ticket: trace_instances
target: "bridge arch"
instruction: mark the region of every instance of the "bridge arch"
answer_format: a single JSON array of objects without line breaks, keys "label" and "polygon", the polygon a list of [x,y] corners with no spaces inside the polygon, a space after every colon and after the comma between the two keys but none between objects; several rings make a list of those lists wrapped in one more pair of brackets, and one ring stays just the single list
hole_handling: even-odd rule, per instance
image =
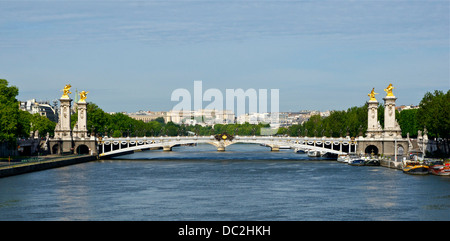
[{"label": "bridge arch", "polygon": [[338,154],[345,153],[344,148],[345,145],[354,146],[353,141],[348,138],[308,138],[292,137],[270,136],[235,136],[231,138],[219,138],[212,136],[179,136],[175,137],[171,136],[159,137],[111,138],[107,137],[101,140],[99,148],[101,157],[112,155],[118,155],[135,151],[149,149],[160,148],[166,151],[171,151],[173,146],[195,144],[209,144],[215,146],[218,151],[225,151],[227,146],[238,143],[253,144],[257,144],[270,147],[272,151],[277,151],[282,147],[288,147],[294,150],[315,150],[324,153],[329,153]]},{"label": "bridge arch", "polygon": [[88,146],[84,144],[82,144],[78,145],[75,149],[76,153],[79,154],[90,154],[90,148]]},{"label": "bridge arch", "polygon": [[379,154],[379,150],[377,146],[375,145],[368,145],[365,149],[365,154],[372,154],[377,155]]},{"label": "bridge arch", "polygon": [[54,154],[60,154],[60,145],[58,143],[54,144],[51,148],[51,153]]}]

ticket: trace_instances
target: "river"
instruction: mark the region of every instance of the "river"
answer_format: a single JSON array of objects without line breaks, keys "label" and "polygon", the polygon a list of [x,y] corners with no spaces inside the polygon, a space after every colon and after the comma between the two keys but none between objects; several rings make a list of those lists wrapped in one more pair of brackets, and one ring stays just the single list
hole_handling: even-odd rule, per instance
[{"label": "river", "polygon": [[154,151],[138,152],[108,160],[101,160],[15,176],[0,178],[0,220],[170,220],[179,221],[192,220],[209,221],[269,220],[304,221],[322,220],[331,221],[364,220],[424,221],[433,220],[450,220],[450,178],[430,175],[422,176],[407,175],[398,170],[383,167],[365,166],[351,166],[331,160],[316,159],[287,150],[272,153],[268,147],[248,144],[237,144],[227,147],[226,152],[217,152],[214,146],[206,145],[174,147],[172,152]]}]

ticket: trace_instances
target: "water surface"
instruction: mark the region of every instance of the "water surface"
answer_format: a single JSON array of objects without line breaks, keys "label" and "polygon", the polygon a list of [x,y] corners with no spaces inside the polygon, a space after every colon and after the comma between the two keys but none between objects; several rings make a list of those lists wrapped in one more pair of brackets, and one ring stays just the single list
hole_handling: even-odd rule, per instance
[{"label": "water surface", "polygon": [[201,145],[194,147],[175,147],[172,152],[154,151],[139,152],[114,159],[97,161],[9,177],[0,179],[0,220],[233,220],[298,220],[302,221],[317,220],[339,221],[344,220],[450,220],[450,178],[429,175],[425,176],[407,175],[398,170],[381,167],[355,167],[329,160],[314,159],[287,149],[272,153],[268,147],[241,144],[229,146],[225,152],[217,152],[213,146]]}]

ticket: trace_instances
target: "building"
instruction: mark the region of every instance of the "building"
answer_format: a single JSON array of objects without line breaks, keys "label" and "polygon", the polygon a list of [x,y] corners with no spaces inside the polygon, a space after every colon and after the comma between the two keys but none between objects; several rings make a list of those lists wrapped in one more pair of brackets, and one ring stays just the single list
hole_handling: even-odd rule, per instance
[{"label": "building", "polygon": [[136,120],[138,120],[142,121],[146,123],[156,120],[156,119],[161,117],[164,118],[165,121],[166,119],[167,112],[161,112],[143,111],[138,111],[140,112],[132,113],[127,113],[128,116]]},{"label": "building", "polygon": [[50,105],[48,101],[37,101],[34,99],[23,102],[21,100],[19,108],[24,111],[26,111],[32,114],[34,114],[38,113],[42,116],[46,117],[50,120],[54,122],[58,122],[58,115],[54,108]]},{"label": "building", "polygon": [[216,124],[230,124],[235,122],[235,116],[233,112],[229,110],[216,110],[201,109],[194,111],[190,111],[184,110],[178,111],[172,110],[166,113],[166,119],[165,117],[166,122],[172,121],[177,124],[193,125],[200,124],[198,125],[210,126]]},{"label": "building", "polygon": [[400,112],[403,110],[415,109],[419,109],[419,106],[413,105],[401,105],[403,106],[398,106],[397,105],[396,110]]},{"label": "building", "polygon": [[238,124],[243,124],[247,122],[247,123],[252,124],[266,123],[270,123],[271,119],[269,118],[271,117],[270,113],[248,113],[241,115],[236,118]]}]

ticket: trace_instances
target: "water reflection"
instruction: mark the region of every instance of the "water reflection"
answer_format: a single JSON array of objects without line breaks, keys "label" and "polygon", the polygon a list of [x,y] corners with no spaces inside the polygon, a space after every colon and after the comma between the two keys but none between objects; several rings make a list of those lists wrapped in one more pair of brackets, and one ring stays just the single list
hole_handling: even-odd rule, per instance
[{"label": "water reflection", "polygon": [[[55,185],[56,188],[54,197],[56,205],[55,216],[58,216],[59,220],[90,220],[89,210],[88,208],[90,207],[88,197],[93,194],[89,192],[91,183],[89,183],[92,177],[88,177],[89,173],[88,165],[81,165],[80,167],[68,172],[69,167],[64,167],[56,170],[55,178],[54,181],[59,185]],[[76,216],[72,215],[76,212]]]}]

